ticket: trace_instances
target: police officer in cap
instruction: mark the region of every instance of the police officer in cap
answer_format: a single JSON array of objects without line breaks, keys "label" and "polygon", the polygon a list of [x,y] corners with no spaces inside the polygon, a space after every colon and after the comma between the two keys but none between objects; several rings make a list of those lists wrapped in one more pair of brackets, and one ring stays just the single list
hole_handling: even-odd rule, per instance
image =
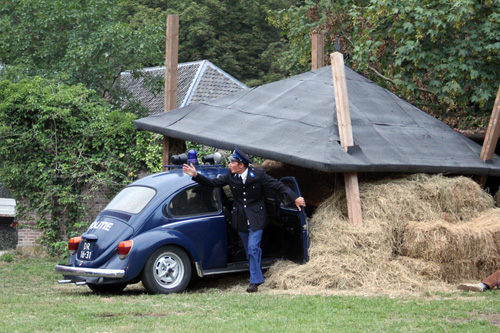
[{"label": "police officer in cap", "polygon": [[237,230],[245,249],[250,268],[250,283],[246,291],[249,292],[258,292],[258,285],[265,282],[261,267],[261,261],[262,251],[260,247],[263,230],[269,223],[266,211],[264,199],[264,188],[274,189],[280,193],[285,194],[294,201],[299,210],[306,205],[304,198],[299,196],[280,181],[266,174],[264,170],[251,166],[252,160],[242,151],[236,147],[233,153],[230,157],[230,173],[216,179],[208,178],[198,173],[193,165],[183,164],[183,172],[191,176],[193,180],[202,185],[212,187],[218,187],[229,185],[234,201],[232,213],[232,226]]}]

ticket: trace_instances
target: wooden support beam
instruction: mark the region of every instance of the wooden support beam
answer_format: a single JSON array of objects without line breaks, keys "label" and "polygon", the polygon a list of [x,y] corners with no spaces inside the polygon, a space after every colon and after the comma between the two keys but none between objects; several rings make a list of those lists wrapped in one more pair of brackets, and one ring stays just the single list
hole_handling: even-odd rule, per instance
[{"label": "wooden support beam", "polygon": [[480,156],[483,161],[487,161],[492,159],[494,155],[500,132],[500,124],[499,120],[500,114],[500,85],[499,87],[490,119],[489,125],[488,126]]},{"label": "wooden support beam", "polygon": [[[175,109],[177,105],[177,92],[178,70],[178,51],[179,29],[179,16],[171,14],[167,16],[166,39],[165,81],[164,102],[164,112],[165,112]],[[184,152],[185,148],[184,141],[164,136],[163,139],[163,166],[170,164],[170,158],[171,156],[180,152]]]},{"label": "wooden support beam", "polygon": [[323,35],[314,33],[311,36],[312,47],[311,48],[311,69],[314,70],[319,68],[324,67],[324,50],[325,40]]},{"label": "wooden support beam", "polygon": [[[485,162],[492,159],[494,155],[500,132],[500,120],[499,122],[500,114],[500,86],[499,86],[489,123],[485,137],[480,155],[481,161]],[[484,175],[480,177],[479,183],[483,189],[486,184],[487,177],[488,176]]]},{"label": "wooden support beam", "polygon": [[[340,140],[342,148],[347,152],[349,146],[354,146],[349,105],[343,55],[338,52],[334,52],[330,56],[332,67],[332,75],[334,88],[336,109]],[[363,224],[358,180],[357,173],[344,173],[349,220],[351,225],[358,226]]]},{"label": "wooden support beam", "polygon": [[176,108],[177,98],[178,63],[178,50],[179,28],[179,16],[171,14],[167,16],[166,45],[166,57],[165,61],[166,65],[165,72],[165,92],[164,111],[166,112]]},{"label": "wooden support beam", "polygon": [[340,52],[333,52],[330,56],[332,67],[332,74],[334,87],[336,107],[340,139],[342,148],[347,151],[347,147],[354,145],[353,138],[349,105],[347,88],[343,56]]}]

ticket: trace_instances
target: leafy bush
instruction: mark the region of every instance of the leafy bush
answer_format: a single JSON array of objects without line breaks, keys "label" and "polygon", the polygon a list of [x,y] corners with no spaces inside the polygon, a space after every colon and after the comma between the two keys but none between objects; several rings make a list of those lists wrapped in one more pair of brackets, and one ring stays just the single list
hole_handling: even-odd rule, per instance
[{"label": "leafy bush", "polygon": [[85,200],[99,189],[107,188],[112,194],[136,178],[141,170],[159,171],[161,167],[161,145],[155,143],[155,136],[147,132],[137,132],[133,126],[134,114],[113,109],[93,92],[81,85],[69,86],[36,77],[16,82],[4,81],[0,82],[0,178],[12,192],[18,203],[18,216],[26,218],[28,213],[36,212],[39,216],[38,225],[43,231],[42,244],[52,248],[61,238],[62,231],[70,235],[72,231],[85,225],[86,211]]}]

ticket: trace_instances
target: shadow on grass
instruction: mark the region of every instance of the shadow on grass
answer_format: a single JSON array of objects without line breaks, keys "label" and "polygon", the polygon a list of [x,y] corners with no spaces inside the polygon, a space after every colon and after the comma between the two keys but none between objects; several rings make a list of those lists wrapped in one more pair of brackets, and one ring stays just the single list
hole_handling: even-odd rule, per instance
[{"label": "shadow on grass", "polygon": [[[191,294],[212,292],[215,290],[226,292],[245,292],[246,288],[248,284],[249,274],[248,272],[244,272],[240,273],[236,273],[216,275],[207,276],[203,278],[194,278],[185,293]],[[87,296],[91,296],[96,294],[85,285],[80,286],[64,284],[57,285],[56,289],[63,294],[70,295]],[[128,285],[123,291],[114,293],[102,293],[102,295],[123,295],[136,296],[138,295],[147,294],[147,292],[141,282]]]}]

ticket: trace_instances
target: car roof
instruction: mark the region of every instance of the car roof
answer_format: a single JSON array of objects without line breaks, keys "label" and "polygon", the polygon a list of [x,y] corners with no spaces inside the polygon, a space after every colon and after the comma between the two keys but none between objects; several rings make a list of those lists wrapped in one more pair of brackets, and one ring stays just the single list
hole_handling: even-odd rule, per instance
[{"label": "car roof", "polygon": [[[182,172],[180,167],[175,169],[153,174],[140,179],[127,186],[145,186],[153,188],[159,192],[162,192],[167,195],[181,188],[193,183],[192,177]],[[214,178],[221,174],[225,174],[228,170],[219,166],[197,166],[197,171],[202,174],[210,178]]]}]

